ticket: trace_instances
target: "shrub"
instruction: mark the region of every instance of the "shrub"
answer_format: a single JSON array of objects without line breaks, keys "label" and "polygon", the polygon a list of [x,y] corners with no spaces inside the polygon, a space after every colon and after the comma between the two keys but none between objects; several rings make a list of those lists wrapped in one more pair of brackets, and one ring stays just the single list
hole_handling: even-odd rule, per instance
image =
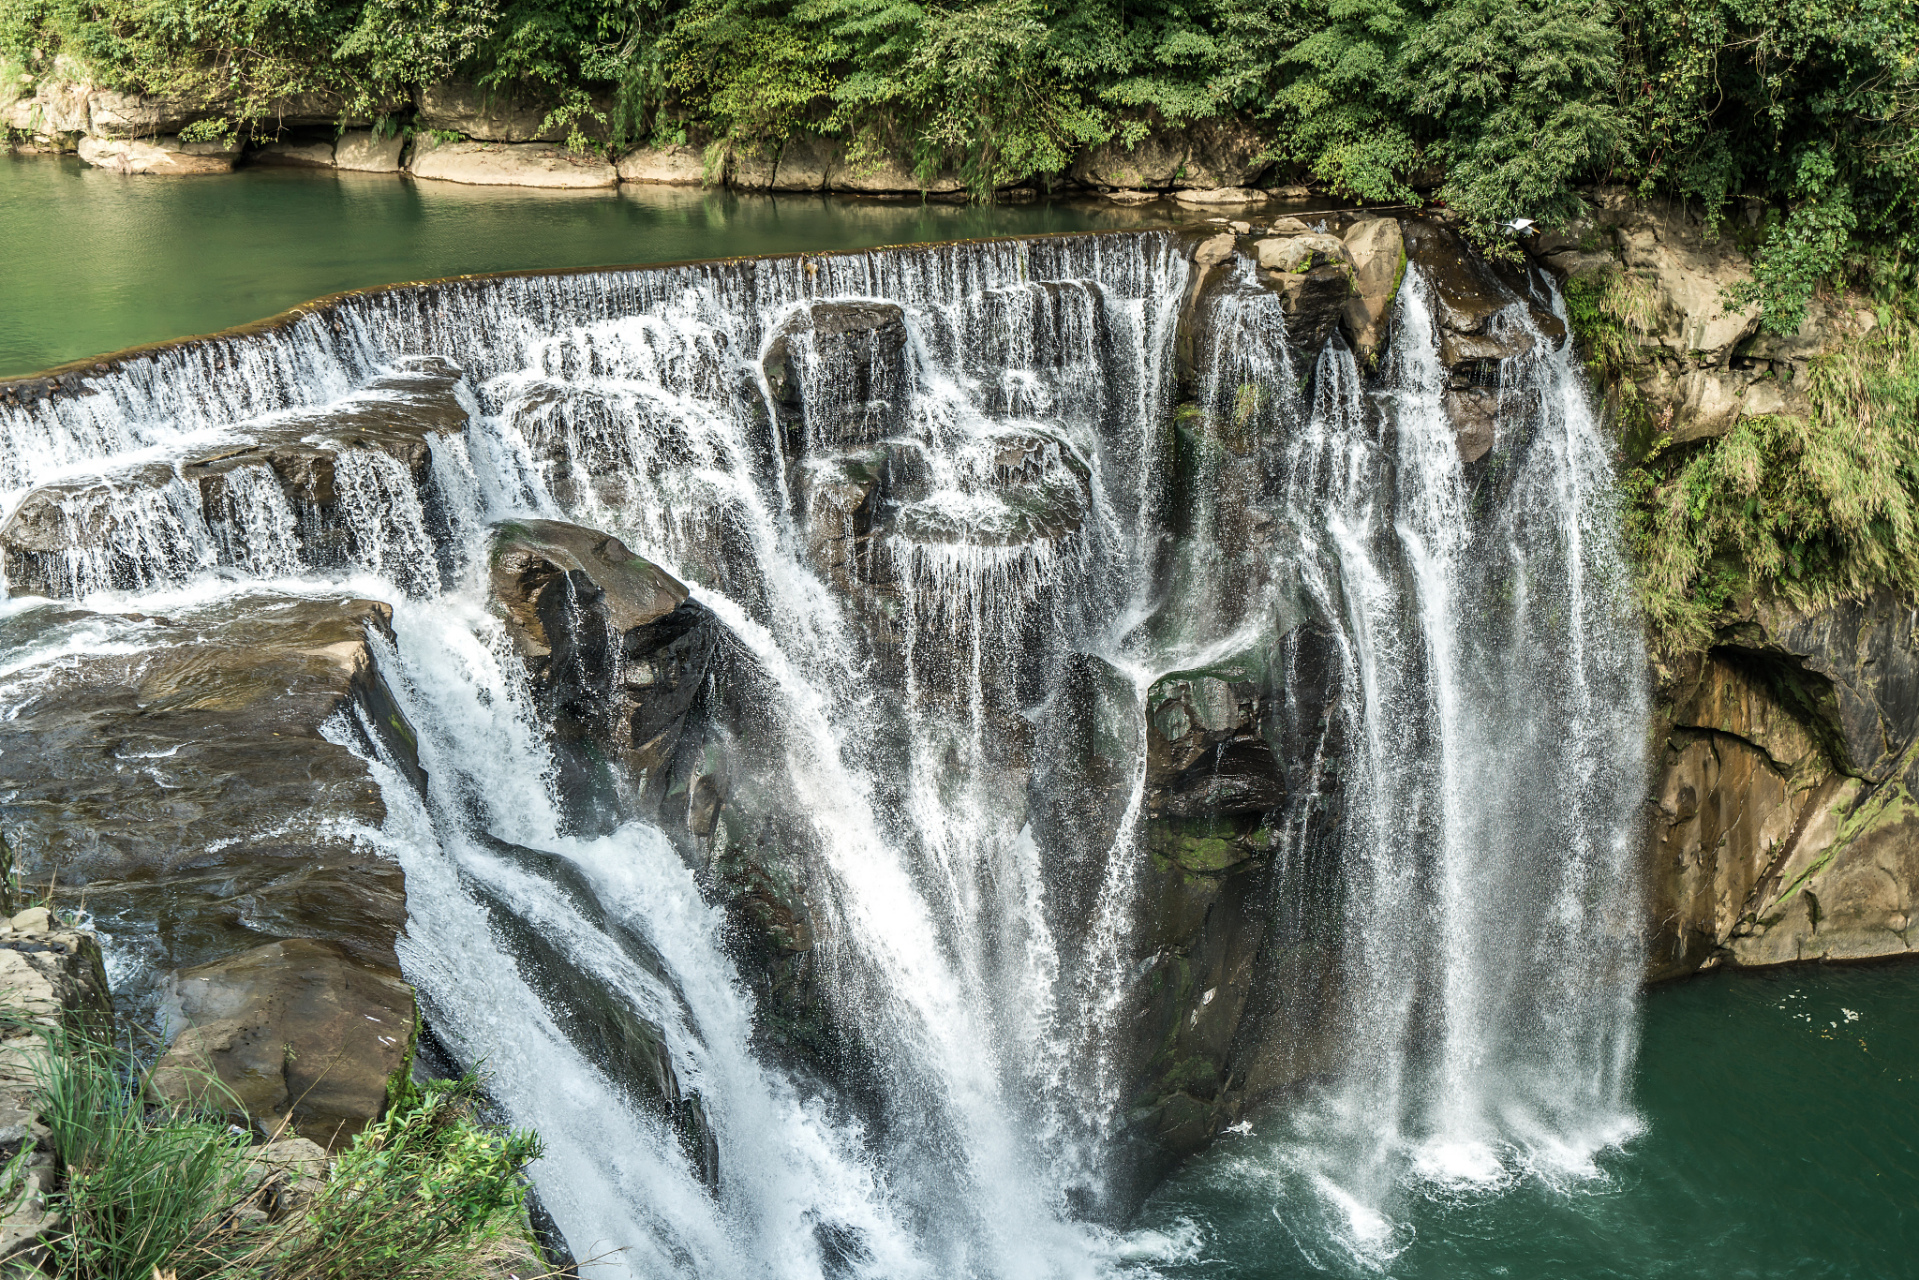
[{"label": "shrub", "polygon": [[[478,1120],[481,1085],[476,1077],[434,1082],[409,1092],[338,1155],[322,1186],[309,1200],[274,1219],[258,1210],[259,1177],[250,1163],[250,1135],[203,1106],[152,1106],[144,1099],[132,1055],[67,1032],[44,1031],[49,1051],[42,1068],[39,1106],[66,1175],[56,1202],[66,1215],[65,1228],[49,1243],[61,1275],[72,1280],[149,1280],[157,1271],[185,1280],[461,1280],[480,1275],[488,1258],[524,1235],[526,1189],[521,1170],[540,1154],[538,1139],[529,1132],[505,1133]],[[206,1094],[217,1099],[224,1090],[210,1077]]]},{"label": "shrub", "polygon": [[1724,436],[1694,447],[1658,446],[1627,473],[1628,531],[1640,568],[1640,596],[1655,644],[1669,655],[1708,644],[1718,615],[1748,593],[1776,597],[1798,605],[1817,605],[1886,588],[1919,595],[1919,326],[1905,309],[1882,307],[1875,331],[1811,365],[1808,381],[1809,417],[1746,417]]}]

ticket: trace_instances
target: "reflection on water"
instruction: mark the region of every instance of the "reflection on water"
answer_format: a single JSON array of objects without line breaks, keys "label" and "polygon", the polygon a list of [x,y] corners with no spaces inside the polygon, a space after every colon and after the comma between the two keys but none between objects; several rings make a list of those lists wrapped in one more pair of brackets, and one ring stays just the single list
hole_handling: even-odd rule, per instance
[{"label": "reflection on water", "polygon": [[751,195],[695,188],[627,185],[611,191],[556,192],[467,186],[382,175],[257,168],[215,178],[129,177],[87,167],[76,159],[0,154],[0,377],[22,374],[98,353],[243,324],[324,294],[372,285],[469,273],[658,262],[990,236],[1164,225],[1178,216],[1169,200],[1128,208],[1094,198],[989,207],[899,199]]}]

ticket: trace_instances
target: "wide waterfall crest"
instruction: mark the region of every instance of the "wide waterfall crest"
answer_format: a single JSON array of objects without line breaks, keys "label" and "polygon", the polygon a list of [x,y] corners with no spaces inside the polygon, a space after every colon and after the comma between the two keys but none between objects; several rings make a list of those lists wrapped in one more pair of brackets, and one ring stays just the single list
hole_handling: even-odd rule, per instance
[{"label": "wide waterfall crest", "polygon": [[[1570,350],[1541,328],[1546,285],[1500,312],[1492,451],[1469,463],[1455,442],[1433,285],[1408,270],[1381,368],[1368,372],[1339,338],[1303,351],[1290,302],[1243,256],[1207,277],[1178,235],[1138,233],[458,283],[355,295],[277,330],[156,353],[90,379],[92,393],[0,410],[16,507],[5,538],[13,588],[110,607],[244,581],[292,593],[375,592],[395,608],[378,667],[419,739],[423,793],[395,760],[376,759],[390,816],[378,841],[407,872],[406,970],[437,1033],[466,1061],[485,1059],[504,1112],[547,1136],[535,1185],[574,1253],[631,1276],[1087,1276],[1135,1273],[1200,1244],[1128,1236],[1118,1226],[1161,1170],[1247,1108],[1262,1136],[1235,1165],[1267,1186],[1301,1255],[1379,1267],[1403,1246],[1405,1197],[1583,1175],[1636,1124],[1625,1096],[1636,1036],[1636,829],[1646,691],[1612,508],[1609,454]],[[557,729],[489,599],[496,533],[544,519],[596,529],[680,580],[714,661],[751,691],[709,741],[749,762],[802,871],[809,966],[839,1057],[787,1045],[718,897],[742,838],[722,820],[669,830],[644,790],[567,745],[599,721]],[[645,1082],[584,1030],[608,1006],[657,1031]],[[612,633],[588,636],[553,662],[605,650],[619,688],[656,678]]]}]

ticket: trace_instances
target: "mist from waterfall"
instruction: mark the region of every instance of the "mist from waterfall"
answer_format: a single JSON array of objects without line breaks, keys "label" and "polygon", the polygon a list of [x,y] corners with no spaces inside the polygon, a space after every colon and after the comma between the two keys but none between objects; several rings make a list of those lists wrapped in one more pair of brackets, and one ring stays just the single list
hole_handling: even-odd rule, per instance
[{"label": "mist from waterfall", "polygon": [[[378,665],[418,737],[426,794],[376,759],[391,818],[376,839],[407,871],[409,921],[401,958],[432,1027],[464,1063],[483,1063],[503,1111],[546,1138],[533,1181],[569,1246],[603,1275],[718,1277],[1094,1276],[1139,1273],[1204,1249],[1203,1231],[1158,1235],[1115,1227],[1110,1170],[1128,1139],[1131,1076],[1115,1030],[1149,947],[1140,930],[1147,692],[1157,678],[1311,633],[1332,657],[1333,695],[1269,876],[1275,936],[1316,959],[1334,994],[1316,1071],[1254,1121],[1261,1143],[1235,1149],[1241,1175],[1271,1184],[1276,1217],[1309,1264],[1379,1269],[1403,1246],[1412,1199],[1590,1176],[1594,1153],[1629,1138],[1639,952],[1636,847],[1647,692],[1614,514],[1609,452],[1569,347],[1556,350],[1517,303],[1495,321],[1527,332],[1527,352],[1501,362],[1493,465],[1469,470],[1455,445],[1429,287],[1408,271],[1383,368],[1367,376],[1337,336],[1316,354],[1289,351],[1286,316],[1245,264],[1217,297],[1196,377],[1199,505],[1175,512],[1176,325],[1193,271],[1175,236],[1145,233],[494,282],[483,288],[375,295],[279,332],[162,354],[100,381],[99,395],[0,412],[9,494],[106,473],[47,517],[111,530],[49,577],[53,592],[107,606],[215,580],[378,592],[397,612]],[[532,515],[601,528],[688,583],[765,681],[772,752],[805,808],[791,817],[819,852],[817,953],[836,1018],[861,1030],[878,1100],[856,1103],[769,1053],[702,868],[649,823],[581,824],[506,630],[486,605],[486,529]],[[342,442],[334,475],[342,524],[320,559],[266,466],[235,466],[215,491],[174,474],[148,486],[126,471],[324,415],[432,358],[454,362],[465,427],[436,434],[424,474],[365,442]],[[1111,847],[1069,883],[1007,770],[1017,751],[1044,760],[1052,711],[1074,663],[1090,656],[1129,686],[1131,770]],[[795,316],[822,299],[899,307],[906,341],[886,396],[843,405],[810,330],[795,332],[807,451],[790,465],[764,357]],[[660,1028],[680,1092],[699,1101],[715,1149],[705,1153],[569,1035],[561,1007],[574,980]],[[853,540],[794,491],[854,438],[912,477],[878,561],[822,567],[818,547]]]}]

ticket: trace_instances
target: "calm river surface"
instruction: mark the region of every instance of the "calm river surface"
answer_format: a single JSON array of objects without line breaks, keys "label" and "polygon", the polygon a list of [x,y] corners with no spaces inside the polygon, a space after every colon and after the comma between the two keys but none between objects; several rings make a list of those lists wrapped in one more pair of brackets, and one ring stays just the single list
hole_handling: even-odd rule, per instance
[{"label": "calm river surface", "polygon": [[[1282,1150],[1261,1129],[1229,1137],[1159,1190],[1132,1234],[1151,1273],[1211,1280],[1376,1274],[1419,1280],[1512,1277],[1530,1280],[1658,1280],[1808,1277],[1892,1280],[1919,1274],[1919,967],[1897,964],[1859,969],[1815,968],[1699,979],[1650,992],[1636,1094],[1641,1130],[1601,1156],[1591,1176],[1473,1190],[1411,1189],[1391,1212],[1391,1247],[1363,1259],[1343,1254],[1306,1223]],[[991,209],[653,189],[564,196],[419,183],[380,176],[262,170],[222,179],[125,179],[64,160],[0,156],[0,377],[86,356],[243,323],[335,290],[462,273],[649,262],[1005,234],[1151,225],[1171,213],[1080,202]]]},{"label": "calm river surface", "polygon": [[394,176],[265,168],[217,178],[135,178],[90,168],[77,159],[0,153],[0,377],[27,373],[83,357],[247,323],[319,296],[352,288],[470,273],[633,264],[952,239],[1165,224],[1173,209],[1165,202],[1138,211],[1095,199],[982,208],[950,204],[792,196],[755,196],[688,188],[624,186],[616,192],[544,192],[415,181]]}]

